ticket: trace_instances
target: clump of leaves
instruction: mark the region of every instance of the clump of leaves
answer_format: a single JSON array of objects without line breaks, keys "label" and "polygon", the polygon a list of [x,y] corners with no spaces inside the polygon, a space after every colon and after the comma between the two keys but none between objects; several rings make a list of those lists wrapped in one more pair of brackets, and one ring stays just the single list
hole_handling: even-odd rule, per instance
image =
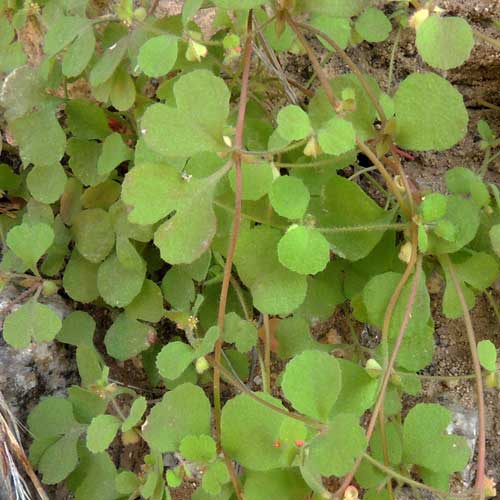
[{"label": "clump of leaves", "polygon": [[[446,318],[464,318],[475,372],[464,376],[476,383],[480,425],[475,495],[488,484],[485,474],[485,422],[482,380],[491,388],[500,387],[496,345],[486,339],[477,344],[469,311],[498,278],[500,251],[500,192],[485,176],[500,152],[498,136],[484,120],[477,125],[485,160],[477,172],[469,165],[454,165],[445,175],[446,192],[430,192],[410,181],[403,166],[415,151],[447,151],[466,137],[469,117],[460,92],[438,72],[464,64],[475,42],[467,21],[446,15],[433,3],[415,10],[404,1],[391,16],[368,1],[268,0],[186,0],[179,16],[156,17],[156,2],[121,0],[100,17],[88,1],[51,0],[41,3],[0,2],[0,70],[5,74],[0,99],[4,112],[5,163],[0,164],[0,183],[4,204],[0,219],[4,250],[0,267],[2,283],[13,282],[27,289],[9,308],[3,330],[5,342],[18,349],[54,340],[74,347],[82,385],[69,388],[66,397],[44,397],[31,413],[27,423],[33,437],[29,458],[46,485],[64,481],[77,500],[145,499],[164,500],[187,479],[202,477],[192,499],[336,498],[355,480],[367,499],[393,499],[395,486],[405,484],[449,498],[450,477],[464,468],[472,454],[463,438],[447,434],[451,411],[434,403],[418,403],[402,418],[402,396],[418,396],[428,375],[417,374],[433,361],[435,334],[428,284],[437,279],[444,282],[442,306]],[[416,48],[426,68],[386,87],[359,70],[344,49],[391,40],[391,69],[401,29],[414,32]],[[380,345],[320,343],[312,334],[312,327],[330,317],[340,306],[351,325],[362,322],[380,331]],[[111,382],[103,354],[144,370],[152,387],[163,392],[161,399]],[[308,55],[317,77],[317,89],[287,79],[275,55],[284,51]],[[141,472],[117,469],[108,451],[119,438],[124,445],[143,444]],[[37,24],[43,35],[43,58],[29,65],[20,33],[27,24]],[[330,56],[341,58],[350,71],[328,79],[307,34],[317,37]],[[104,337],[105,354],[94,342],[95,322],[83,305],[106,308],[110,323]],[[56,292],[74,301],[76,311],[62,320],[43,299]],[[213,35],[205,34],[194,19],[201,8],[214,8]],[[341,478],[338,495],[324,487],[323,478]],[[166,470],[163,455],[171,451],[182,459]],[[177,337],[161,335],[168,320],[177,326]],[[282,373],[271,372],[271,358],[281,359]],[[260,369],[261,386],[256,388],[255,365]],[[360,153],[372,163],[362,168]]]}]

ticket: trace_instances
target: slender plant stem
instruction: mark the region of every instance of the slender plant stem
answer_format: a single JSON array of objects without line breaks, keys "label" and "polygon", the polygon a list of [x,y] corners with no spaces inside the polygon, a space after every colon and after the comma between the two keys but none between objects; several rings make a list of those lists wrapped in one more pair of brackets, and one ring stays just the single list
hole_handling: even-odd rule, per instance
[{"label": "slender plant stem", "polygon": [[[335,96],[326,75],[321,66],[312,48],[303,34],[300,28],[310,29],[313,32],[322,36],[328,43],[333,42],[332,46],[337,50],[337,46],[340,54],[343,52],[350,62],[350,66],[363,84],[363,80],[366,83],[368,95],[373,95],[372,90],[355,64],[339,46],[332,40],[314,27],[300,23],[294,21],[290,15],[286,12],[286,19],[292,29],[293,29],[308,55],[314,70],[317,75],[323,90],[329,102],[335,111],[339,111],[341,104]],[[384,178],[389,188],[396,197],[403,211],[409,216],[409,212],[399,190],[395,184],[394,181],[374,152],[357,136],[356,143],[359,148],[372,162],[378,169]],[[382,109],[381,121],[385,121],[385,116]],[[375,98],[378,105],[377,110],[380,105]]]},{"label": "slender plant stem", "polygon": [[327,228],[317,228],[317,230],[325,234],[340,233],[365,232],[377,231],[396,230],[403,230],[407,229],[411,226],[406,223],[392,223],[388,224],[378,224],[368,225],[350,226]]},{"label": "slender plant stem", "polygon": [[481,40],[484,41],[497,48],[500,49],[500,39],[496,39],[489,36],[476,29],[473,30],[475,36]]},{"label": "slender plant stem", "polygon": [[400,38],[401,34],[401,27],[399,27],[396,34],[393,46],[391,52],[389,67],[388,75],[387,92],[390,96],[391,90],[394,70],[394,64],[396,52],[399,45]]},{"label": "slender plant stem", "polygon": [[263,317],[264,329],[265,333],[264,354],[264,359],[265,379],[266,383],[264,387],[265,392],[271,394],[271,334],[269,320],[269,314],[264,313]]},{"label": "slender plant stem", "polygon": [[372,102],[378,114],[383,126],[387,122],[387,118],[383,109],[378,99],[375,94],[373,89],[368,82],[363,74],[358,67],[345,51],[336,41],[320,30],[308,24],[300,22],[295,23],[296,28],[301,28],[309,31],[324,39],[336,52],[359,80],[369,98]]},{"label": "slender plant stem", "polygon": [[377,168],[375,165],[372,165],[372,166],[360,169],[349,177],[348,180],[353,180],[358,177],[367,173],[368,173],[378,169]]},{"label": "slender plant stem", "polygon": [[400,190],[395,183],[392,177],[386,169],[382,162],[378,158],[371,148],[358,138],[357,139],[357,144],[359,148],[372,162],[378,169],[383,176],[386,183],[392,193],[396,198],[403,211],[408,218],[411,219],[411,213],[406,204],[401,194]]},{"label": "slender plant stem", "polygon": [[[459,375],[455,376],[437,375],[430,375],[414,374],[418,379],[426,381],[444,381],[442,382],[451,381],[472,380],[476,378],[476,374]],[[407,373],[401,372],[394,372],[400,375],[407,375]]]},{"label": "slender plant stem", "polygon": [[401,474],[387,466],[375,459],[367,453],[362,453],[362,459],[365,459],[377,468],[389,476],[403,483],[407,484],[416,488],[428,491],[433,493],[437,495],[441,495],[446,497],[457,498],[470,498],[470,494],[456,493],[450,493],[439,490],[425,484],[421,483]]},{"label": "slender plant stem", "polygon": [[484,486],[485,484],[485,467],[486,445],[486,423],[484,397],[484,393],[481,364],[478,356],[476,338],[468,306],[463,291],[461,284],[458,278],[453,264],[449,256],[446,253],[441,259],[447,267],[462,308],[464,321],[476,378],[476,386],[479,424],[478,443],[478,451],[476,481],[475,485],[477,496],[480,500],[484,500],[485,496]]},{"label": "slender plant stem", "polygon": [[294,163],[278,162],[274,162],[274,166],[282,168],[300,168],[298,169],[307,168],[314,168],[331,165],[334,161],[332,158],[327,160],[321,160],[305,163]]},{"label": "slender plant stem", "polygon": [[[246,385],[238,381],[226,368],[219,364],[218,368],[221,374],[226,378],[229,383],[242,392],[246,394],[254,400],[264,406],[278,413],[303,423],[308,426],[321,432],[325,432],[329,427],[325,424],[315,419],[293,412],[289,411],[284,408],[279,407],[262,398],[249,389]],[[207,355],[206,358],[209,363],[215,368],[215,359],[211,355]]]},{"label": "slender plant stem", "polygon": [[494,298],[492,294],[488,289],[484,293],[499,323],[500,323],[500,310],[497,304],[496,303]]},{"label": "slender plant stem", "polygon": [[287,22],[295,33],[300,42],[306,51],[315,73],[320,81],[322,87],[329,101],[336,112],[339,112],[342,108],[342,102],[336,98],[330,85],[327,77],[321,66],[321,65],[313,49],[308,42],[299,26],[299,23],[295,22],[293,18],[286,12],[285,14]]},{"label": "slender plant stem", "polygon": [[[376,401],[367,429],[366,435],[368,442],[374,431],[379,414],[383,406],[387,389],[393,370],[404,336],[415,301],[422,272],[422,257],[418,256],[415,263],[414,256],[407,267],[407,271],[404,274],[400,282],[400,286],[397,287],[386,311],[384,326],[382,334],[382,342],[387,343],[388,333],[388,329],[394,308],[400,295],[402,288],[416,265],[416,269],[412,287],[400,328],[398,336],[395,342],[391,356],[385,370]],[[362,460],[362,456],[359,456],[349,474],[345,476],[340,487],[335,493],[335,498],[341,498],[344,491],[351,482]],[[416,244],[412,255],[416,253]]]},{"label": "slender plant stem", "polygon": [[36,283],[30,287],[26,290],[20,294],[14,299],[7,304],[0,312],[1,315],[5,317],[12,309],[15,305],[23,301],[38,290],[41,286],[41,283]]},{"label": "slender plant stem", "polygon": [[[218,449],[222,452],[221,437],[221,406],[220,373],[221,359],[225,314],[233,261],[235,251],[241,223],[242,187],[241,153],[234,152],[236,179],[235,200],[233,222],[230,240],[226,259],[219,303],[218,316],[219,337],[216,343],[214,351],[215,360],[213,381],[214,397],[214,409],[216,436]],[[243,146],[243,137],[248,91],[252,51],[253,37],[247,35],[243,56],[243,63],[242,82],[235,137],[235,147],[240,150]],[[243,500],[240,484],[233,465],[224,452],[224,459],[234,487],[238,500]],[[247,33],[252,32],[252,10],[248,12]]]}]

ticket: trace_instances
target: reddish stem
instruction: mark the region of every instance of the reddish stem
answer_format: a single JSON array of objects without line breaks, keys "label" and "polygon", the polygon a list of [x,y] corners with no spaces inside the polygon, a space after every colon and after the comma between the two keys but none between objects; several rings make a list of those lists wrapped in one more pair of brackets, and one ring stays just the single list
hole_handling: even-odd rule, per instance
[{"label": "reddish stem", "polygon": [[[416,297],[421,277],[422,269],[422,256],[419,254],[416,264],[416,269],[411,291],[397,338],[395,342],[391,356],[388,365],[385,370],[384,375],[375,406],[368,425],[366,435],[368,443],[375,429],[378,416],[383,406],[387,389],[393,370],[404,336],[410,317]],[[342,483],[338,490],[334,493],[334,498],[340,498],[343,494],[344,490],[349,486],[364,456],[360,456],[356,461],[350,473],[344,478]],[[416,245],[413,251],[416,252]],[[384,340],[388,343],[388,338]],[[395,296],[398,291],[396,288]]]},{"label": "reddish stem", "polygon": [[[241,223],[242,187],[241,152],[243,145],[243,135],[247,101],[253,38],[252,33],[252,9],[248,13],[247,30],[248,35],[245,42],[243,61],[242,83],[239,106],[235,137],[235,148],[234,159],[236,179],[234,214],[231,235],[226,258],[218,311],[218,319],[219,337],[215,345],[214,354],[215,361],[213,378],[215,423],[217,444],[220,451],[222,451],[221,438],[221,404],[220,381],[220,372],[225,314],[233,261]],[[224,455],[225,459],[238,499],[243,499],[241,489],[232,462]]]},{"label": "reddish stem", "polygon": [[461,305],[463,312],[466,329],[474,370],[476,377],[476,384],[479,424],[478,449],[477,470],[475,488],[477,492],[476,498],[484,500],[485,496],[485,468],[486,446],[486,420],[485,413],[484,392],[481,366],[477,352],[477,346],[475,334],[468,306],[461,285],[450,257],[447,254],[441,257],[447,267]]}]

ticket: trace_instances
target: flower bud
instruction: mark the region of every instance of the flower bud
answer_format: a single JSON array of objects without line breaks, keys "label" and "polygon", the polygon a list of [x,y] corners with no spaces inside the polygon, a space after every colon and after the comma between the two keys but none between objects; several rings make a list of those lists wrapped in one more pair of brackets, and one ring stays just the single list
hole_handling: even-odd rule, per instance
[{"label": "flower bud", "polygon": [[197,359],[195,364],[196,372],[201,375],[202,374],[210,368],[210,366],[208,362],[205,357],[201,357]]},{"label": "flower bud", "polygon": [[417,11],[414,14],[410,19],[409,22],[410,27],[414,28],[416,31],[420,27],[423,22],[428,18],[430,13],[428,9],[424,8]]},{"label": "flower bud", "polygon": [[371,358],[366,362],[365,369],[369,376],[373,378],[379,378],[382,372],[382,368],[381,366],[375,359]]},{"label": "flower bud", "polygon": [[58,287],[53,281],[47,280],[43,282],[42,288],[42,292],[45,297],[48,297],[53,295],[58,292]]},{"label": "flower bud", "polygon": [[311,136],[308,141],[302,153],[306,156],[315,158],[321,153],[321,149],[317,140],[314,136]]},{"label": "flower bud", "polygon": [[208,51],[206,46],[191,39],[190,39],[188,43],[188,47],[185,55],[186,59],[190,62],[196,62],[194,61],[200,62],[203,58],[207,56]]}]

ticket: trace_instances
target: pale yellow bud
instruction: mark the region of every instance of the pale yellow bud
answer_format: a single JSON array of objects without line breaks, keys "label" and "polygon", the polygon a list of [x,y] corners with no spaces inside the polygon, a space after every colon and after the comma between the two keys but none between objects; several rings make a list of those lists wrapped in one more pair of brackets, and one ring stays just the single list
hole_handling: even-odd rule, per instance
[{"label": "pale yellow bud", "polygon": [[191,39],[190,39],[188,43],[188,47],[185,55],[186,59],[191,62],[196,62],[194,61],[200,62],[203,58],[207,56],[208,51],[206,46]]},{"label": "pale yellow bud", "polygon": [[409,23],[410,27],[414,28],[416,31],[420,27],[423,22],[428,18],[430,13],[428,8],[424,8],[415,12],[413,16],[410,18]]}]

